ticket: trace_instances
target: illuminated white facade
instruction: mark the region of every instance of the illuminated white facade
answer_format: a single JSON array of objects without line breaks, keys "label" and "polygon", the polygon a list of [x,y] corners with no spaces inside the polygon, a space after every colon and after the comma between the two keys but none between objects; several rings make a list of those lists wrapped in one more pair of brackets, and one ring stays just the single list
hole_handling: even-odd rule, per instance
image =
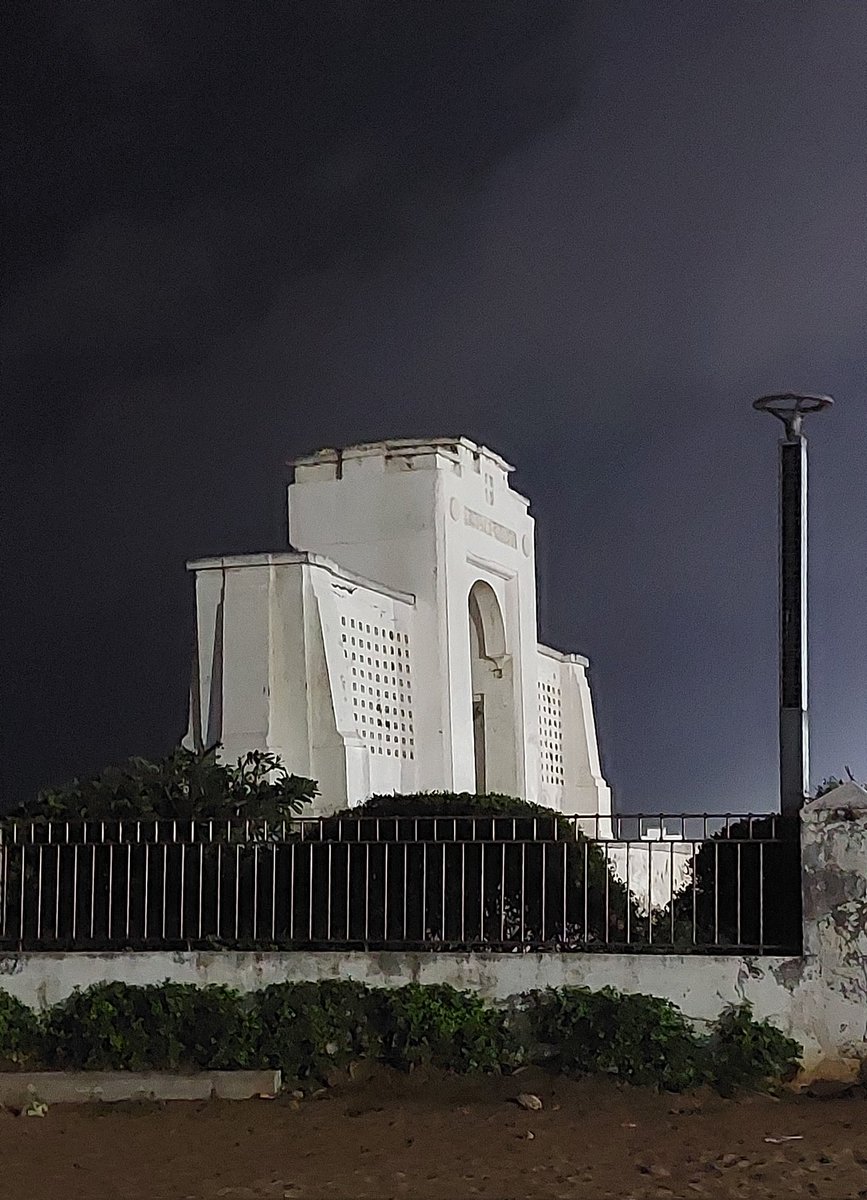
[{"label": "illuminated white facade", "polygon": [[440,790],[505,793],[532,799],[566,813],[609,814],[611,794],[601,774],[586,659],[538,645],[533,522],[527,500],[509,487],[510,466],[494,453],[463,438],[426,441],[390,441],[322,451],[294,461],[295,479],[289,490],[289,551],[195,561],[198,646],[189,740],[197,730],[206,745],[221,741],[227,759],[256,748],[277,752],[292,771],[318,780],[322,812],[380,793]]}]

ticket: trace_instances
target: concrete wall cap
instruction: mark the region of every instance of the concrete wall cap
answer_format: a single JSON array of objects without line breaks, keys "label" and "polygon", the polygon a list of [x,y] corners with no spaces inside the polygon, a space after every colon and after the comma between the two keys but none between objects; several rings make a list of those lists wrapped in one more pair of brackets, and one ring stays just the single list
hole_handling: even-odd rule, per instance
[{"label": "concrete wall cap", "polygon": [[333,560],[325,556],[305,551],[287,551],[217,557],[190,560],[186,564],[187,570],[193,572],[212,570],[234,570],[259,567],[308,567],[321,569],[347,585],[372,591],[412,606],[417,601],[413,594],[395,589],[366,578],[342,567]]},{"label": "concrete wall cap", "polygon": [[340,459],[402,455],[419,455],[441,453],[456,456],[460,447],[489,460],[505,472],[510,473],[514,468],[495,452],[464,437],[441,437],[426,439],[389,439],[377,442],[355,444],[340,448],[326,447],[290,460],[287,465],[294,467],[335,463]]},{"label": "concrete wall cap", "polygon": [[561,652],[553,648],[538,643],[538,651],[542,656],[550,658],[563,663],[575,663],[585,668],[589,668],[589,660],[586,656],[576,653]]},{"label": "concrete wall cap", "polygon": [[842,808],[847,808],[867,812],[867,789],[852,781],[848,781],[821,796],[808,800],[802,808],[805,813],[825,811]]}]

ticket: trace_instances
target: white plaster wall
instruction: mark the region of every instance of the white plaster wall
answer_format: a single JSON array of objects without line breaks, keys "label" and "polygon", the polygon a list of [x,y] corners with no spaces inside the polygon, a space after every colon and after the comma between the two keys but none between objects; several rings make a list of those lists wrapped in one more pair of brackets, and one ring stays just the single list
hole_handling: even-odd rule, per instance
[{"label": "white plaster wall", "polygon": [[[542,803],[568,814],[611,816],[611,792],[602,774],[592,701],[587,671],[589,665],[586,658],[573,654],[564,654],[545,646],[537,646],[537,707],[539,714],[538,762]],[[592,822],[584,830],[591,836],[611,836],[610,825]]]},{"label": "white plaster wall", "polygon": [[601,846],[605,851],[613,874],[628,886],[638,905],[646,912],[648,907],[661,908],[668,904],[673,895],[678,892],[688,879],[693,855],[693,844],[645,840],[629,842],[602,842]]},{"label": "white plaster wall", "polygon": [[[416,784],[416,740],[412,709],[412,597],[375,587],[317,556],[291,553],[243,556],[194,562],[199,628],[199,664],[203,738],[208,745],[220,740],[224,758],[232,760],[255,748],[278,753],[291,770],[319,781],[318,811],[326,812],[363,799],[376,791],[414,791]],[[361,626],[376,629],[377,652],[364,651],[371,662],[361,666],[361,647],[351,647],[350,637],[361,639]],[[383,721],[381,742],[368,736],[370,718]],[[363,709],[360,688],[365,688]]]},{"label": "white plaster wall", "polygon": [[435,452],[395,455],[365,454],[362,447],[339,452],[334,451],[295,463],[295,480],[288,493],[290,539],[294,547],[328,557],[359,576],[415,597],[415,613],[412,622],[415,676],[419,683],[415,698],[415,722],[418,732],[414,773],[418,788],[429,790],[451,786],[451,750],[448,741],[447,698],[441,683],[443,677],[436,569],[436,490],[439,453]]}]

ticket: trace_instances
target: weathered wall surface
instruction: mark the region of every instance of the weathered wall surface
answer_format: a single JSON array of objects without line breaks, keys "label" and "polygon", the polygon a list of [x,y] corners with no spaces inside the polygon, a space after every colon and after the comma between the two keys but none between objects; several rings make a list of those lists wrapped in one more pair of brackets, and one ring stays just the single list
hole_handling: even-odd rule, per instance
[{"label": "weathered wall surface", "polygon": [[802,814],[802,877],[804,956],[797,980],[787,972],[782,979],[790,991],[794,1022],[809,1027],[816,1042],[817,1071],[827,1077],[852,1078],[867,1059],[867,791],[852,782],[806,804]]},{"label": "weathered wall surface", "polygon": [[[503,1001],[524,992],[547,987],[585,986],[595,990],[607,985],[626,992],[651,994],[669,999],[700,1026],[715,1019],[727,1004],[749,1001],[758,1017],[765,1017],[806,1046],[806,1065],[811,1068],[826,1056],[816,1036],[815,1020],[822,1006],[801,993],[802,960],[764,957],[615,954],[474,954],[407,952],[211,952],[169,953],[27,954],[0,956],[0,986],[34,1008],[48,1007],[70,994],[75,987],[116,980],[138,984],[157,984],[166,980],[203,985],[217,983],[248,992],[276,982],[350,979],[376,987],[398,987],[408,982],[447,983],[459,989],[477,991],[492,1001]],[[808,992],[815,991],[815,984],[807,983]]]},{"label": "weathered wall surface", "polygon": [[697,1022],[714,1020],[725,1005],[750,1000],[758,1015],[771,1017],[785,1029],[792,998],[785,981],[790,972],[798,973],[800,959],[673,955],[605,954],[378,952],[254,952],[212,951],[69,954],[33,953],[0,956],[0,986],[34,1008],[53,1005],[77,988],[103,981],[119,980],[137,984],[157,984],[167,980],[204,985],[220,983],[248,992],[281,981],[349,979],[377,987],[398,987],[409,982],[446,983],[463,990],[475,990],[495,1002],[530,990],[570,985],[597,989],[609,985],[626,992],[641,992],[669,998]]}]

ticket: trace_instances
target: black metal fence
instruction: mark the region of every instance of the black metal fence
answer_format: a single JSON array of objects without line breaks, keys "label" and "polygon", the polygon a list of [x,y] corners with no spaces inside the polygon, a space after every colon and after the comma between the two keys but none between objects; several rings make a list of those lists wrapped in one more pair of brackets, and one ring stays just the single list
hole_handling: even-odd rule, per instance
[{"label": "black metal fence", "polygon": [[717,817],[615,818],[460,817],[306,818],[276,824],[241,820],[11,823],[0,827],[0,948],[35,950],[222,948],[621,951],[716,953],[796,953],[800,945],[800,865],[797,831],[780,816],[728,816]]}]

